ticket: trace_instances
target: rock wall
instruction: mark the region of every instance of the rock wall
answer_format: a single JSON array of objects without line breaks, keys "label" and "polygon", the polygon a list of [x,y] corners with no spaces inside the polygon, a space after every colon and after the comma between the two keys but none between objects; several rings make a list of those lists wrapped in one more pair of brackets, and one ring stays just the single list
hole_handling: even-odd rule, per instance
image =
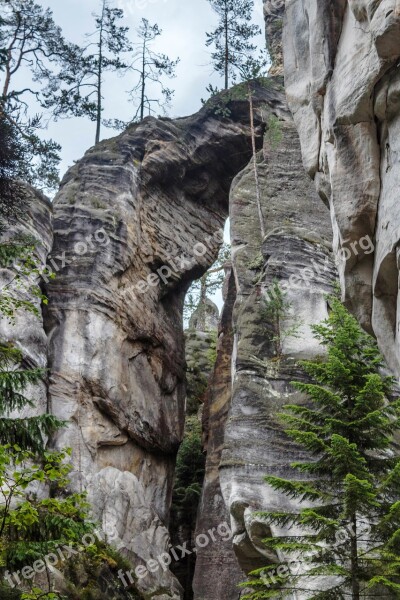
[{"label": "rock wall", "polygon": [[[257,159],[263,218],[266,234],[263,239],[257,209],[254,170],[252,162],[233,180],[230,197],[230,217],[234,287],[228,296],[227,311],[234,300],[232,321],[223,328],[233,333],[232,339],[222,337],[214,381],[206,408],[207,456],[206,473],[197,529],[205,531],[228,516],[232,527],[234,559],[230,549],[211,545],[199,554],[194,581],[195,600],[233,600],[241,597],[237,584],[251,570],[276,561],[277,557],[261,542],[266,536],[281,534],[277,527],[271,533],[253,512],[276,508],[286,501],[285,497],[272,491],[262,480],[265,473],[287,476],[290,462],[299,459],[299,449],[287,441],[276,418],[276,414],[284,403],[301,400],[290,386],[290,381],[304,377],[296,365],[297,359],[313,357],[321,351],[311,334],[310,326],[328,316],[325,294],[331,291],[336,274],[331,248],[332,234],[328,209],[320,200],[303,168],[298,134],[286,104],[283,89],[280,104],[265,104],[267,127],[264,146]],[[268,322],[263,311],[267,292],[277,283],[285,290],[291,307],[283,324],[282,356],[278,356],[271,335],[272,323]],[[295,323],[299,324],[298,337],[284,335]]]},{"label": "rock wall", "polygon": [[[23,300],[28,300],[36,307],[38,314],[34,315],[31,311],[19,310],[11,321],[6,318],[0,318],[0,339],[2,343],[9,343],[16,346],[22,353],[24,367],[45,369],[47,365],[47,339],[45,334],[41,312],[41,302],[39,298],[31,294],[33,287],[38,288],[41,279],[38,273],[45,268],[48,255],[52,245],[53,236],[52,227],[52,210],[50,202],[41,194],[30,187],[27,191],[27,211],[24,217],[11,224],[1,237],[2,243],[24,239],[35,247],[33,259],[39,272],[22,278],[19,282],[16,278],[17,272],[16,265],[12,265],[7,269],[0,269],[0,288],[8,291],[6,293]],[[34,407],[26,406],[17,416],[26,417],[38,415],[47,412],[47,379],[45,375],[42,382],[34,386],[29,384],[25,391],[26,396],[34,401]]]},{"label": "rock wall", "polygon": [[[331,231],[328,210],[320,201],[303,171],[298,136],[290,117],[280,121],[281,137],[275,144],[267,143],[258,165],[261,184],[266,237],[262,240],[256,210],[254,176],[251,165],[235,178],[231,192],[230,212],[233,262],[237,291],[233,322],[234,331],[233,382],[231,406],[225,430],[224,445],[220,467],[220,484],[231,516],[234,533],[233,545],[241,567],[245,572],[275,560],[276,556],[261,542],[266,536],[281,534],[278,527],[269,532],[260,518],[253,515],[256,510],[271,510],[289,503],[284,496],[273,491],[262,481],[265,473],[288,476],[289,465],[294,459],[299,460],[299,449],[289,442],[275,416],[284,403],[300,401],[298,394],[293,392],[289,382],[304,377],[297,364],[298,360],[320,354],[321,350],[311,334],[310,326],[327,317],[327,302],[325,296],[332,288],[335,271],[330,249]],[[271,334],[271,325],[263,311],[266,295],[277,284],[287,291],[288,311],[280,327],[281,357]],[[284,335],[297,323],[298,328],[294,335]]]},{"label": "rock wall", "polygon": [[340,259],[340,274],[345,301],[366,329],[374,333],[391,369],[400,375],[398,290],[400,229],[397,206],[400,181],[400,0],[287,0],[284,33],[284,56],[286,92],[300,137],[305,168],[314,181],[321,198],[330,207],[334,232],[334,248]]},{"label": "rock wall", "polygon": [[[224,306],[218,335],[217,356],[214,372],[210,380],[203,411],[203,428],[204,446],[207,453],[206,471],[197,519],[196,535],[209,535],[208,531],[224,522],[230,524],[229,514],[223,498],[219,478],[219,470],[224,440],[225,428],[231,401],[232,380],[231,367],[233,344],[232,311],[236,296],[235,280],[231,266],[227,271],[224,292]],[[206,546],[198,549],[193,587],[195,600],[217,599],[237,599],[239,594],[237,585],[244,578],[234,553],[231,539],[222,539],[219,535]]]},{"label": "rock wall", "polygon": [[[49,392],[51,410],[70,424],[52,440],[55,447],[72,447],[74,470],[72,488],[88,490],[97,517],[136,567],[168,551],[169,538],[167,528],[176,452],[182,437],[184,421],[185,369],[182,311],[184,295],[192,280],[201,275],[215,260],[221,241],[221,228],[228,211],[228,196],[232,179],[247,163],[251,154],[248,102],[225,95],[222,100],[212,100],[195,116],[174,121],[149,118],[130,128],[117,138],[101,143],[87,153],[66,175],[54,203],[54,241],[52,256],[58,270],[56,278],[48,283],[49,306],[44,317],[49,344],[50,387]],[[181,589],[169,571],[155,568],[138,581],[139,589],[149,597],[161,600],[181,597]],[[261,142],[264,103],[279,102],[279,94],[274,87],[254,86],[257,144]],[[230,112],[230,117],[221,117],[218,111],[220,101]]]},{"label": "rock wall", "polygon": [[285,9],[285,0],[263,0],[264,17],[265,21],[266,39],[267,47],[271,61],[271,65],[269,75],[283,75],[283,58],[282,35],[282,28]]}]

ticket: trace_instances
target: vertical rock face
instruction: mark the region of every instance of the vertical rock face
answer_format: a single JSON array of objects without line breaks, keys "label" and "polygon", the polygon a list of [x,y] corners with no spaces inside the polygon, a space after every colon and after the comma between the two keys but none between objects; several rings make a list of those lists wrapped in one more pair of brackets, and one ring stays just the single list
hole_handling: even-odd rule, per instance
[{"label": "vertical rock face", "polygon": [[285,0],[264,0],[263,5],[266,30],[266,38],[267,48],[271,59],[272,65],[269,72],[270,75],[283,75],[283,59],[282,38],[283,20],[285,8]]},{"label": "vertical rock face", "polygon": [[[38,316],[26,311],[20,310],[15,314],[15,320],[10,321],[3,317],[0,321],[0,341],[15,345],[22,353],[24,366],[28,368],[36,368],[45,369],[47,365],[47,340],[41,315],[40,298],[31,296],[30,292],[33,286],[37,287],[40,282],[40,276],[35,274],[23,279],[22,286],[15,282],[16,270],[11,265],[9,269],[0,269],[0,284],[1,288],[6,285],[9,292],[17,297],[30,301],[37,308]],[[24,219],[19,220],[10,227],[2,236],[2,243],[17,239],[29,239],[29,244],[35,245],[34,260],[39,272],[45,268],[47,257],[52,245],[52,210],[50,202],[41,194],[32,188],[27,190],[28,209]],[[26,397],[31,398],[35,404],[34,408],[27,406],[18,415],[24,417],[42,414],[47,411],[47,393],[46,380],[34,386],[28,385],[25,391]]]},{"label": "vertical rock face", "polygon": [[[69,422],[69,426],[57,434],[52,443],[57,447],[73,447],[74,476],[72,486],[78,489],[87,489],[98,519],[109,529],[135,565],[154,559],[168,549],[167,524],[176,451],[182,436],[184,420],[184,349],[182,325],[183,298],[191,281],[202,274],[215,260],[222,239],[220,231],[227,213],[229,188],[233,176],[248,162],[251,153],[248,102],[226,100],[231,118],[219,118],[212,102],[193,117],[174,121],[147,119],[115,139],[96,146],[66,175],[54,204],[54,242],[52,258],[58,269],[57,278],[48,285],[49,307],[45,317],[49,341],[50,379],[49,396],[53,413]],[[158,568],[138,581],[139,588],[150,597],[161,600],[181,597],[181,589],[169,572]],[[260,87],[255,90],[257,137],[262,133],[260,106],[267,100],[278,101],[277,91]]]},{"label": "vertical rock face", "polygon": [[[310,326],[327,316],[326,293],[330,291],[335,272],[330,250],[331,230],[328,209],[321,203],[303,170],[298,136],[291,118],[287,115],[279,121],[280,134],[265,145],[258,164],[266,237],[262,240],[255,202],[256,193],[253,167],[249,166],[237,176],[232,186],[230,208],[233,265],[237,290],[234,312],[233,388],[230,410],[224,433],[224,445],[220,467],[220,484],[232,520],[234,549],[241,567],[245,572],[275,561],[277,557],[261,542],[266,536],[280,536],[281,530],[275,526],[270,532],[260,518],[254,515],[254,511],[290,507],[290,501],[267,486],[263,480],[265,473],[286,477],[293,459],[299,460],[299,449],[290,443],[282,431],[276,416],[284,404],[300,400],[289,384],[293,380],[304,377],[296,363],[298,359],[309,358],[322,352],[311,334]],[[280,329],[279,352],[270,330],[271,324],[265,314],[265,299],[276,283],[286,290],[286,301],[290,303]],[[298,326],[295,332],[289,333],[294,325]]]},{"label": "vertical rock face", "polygon": [[[232,527],[234,558],[231,550],[212,544],[198,554],[194,584],[196,600],[232,600],[241,596],[237,584],[248,571],[276,561],[276,556],[261,541],[266,537],[282,533],[276,528],[269,532],[254,512],[282,507],[287,499],[268,488],[262,479],[265,473],[287,476],[291,461],[299,459],[299,450],[284,437],[276,416],[283,404],[300,401],[290,385],[290,381],[304,377],[295,362],[301,358],[311,358],[322,351],[311,335],[310,326],[327,316],[326,293],[330,291],[336,275],[331,250],[331,228],[328,208],[320,201],[302,165],[299,138],[282,93],[280,104],[266,103],[264,108],[268,128],[263,151],[257,157],[263,217],[267,236],[262,240],[256,200],[257,196],[252,161],[233,181],[230,197],[231,236],[234,284],[231,280],[224,319],[230,318],[231,303],[234,299],[232,322],[224,324],[217,364],[205,411],[207,459],[205,480],[198,521],[198,531],[205,531],[228,516]],[[267,292],[277,283],[286,289],[287,300],[291,305],[282,327],[282,356],[278,356],[263,309]],[[295,324],[299,325],[296,337],[284,334]],[[234,334],[231,340],[225,333],[230,331]]]},{"label": "vertical rock face", "polygon": [[400,226],[397,207],[397,194],[400,184],[400,67],[400,0],[335,0],[288,0],[286,4],[284,35],[284,55],[286,88],[289,104],[299,131],[305,167],[315,182],[319,194],[331,208],[335,249],[341,258],[340,273],[346,301],[366,329],[374,332],[392,370],[400,374],[398,296]]},{"label": "vertical rock face", "polygon": [[213,375],[210,380],[203,411],[203,427],[207,454],[206,471],[198,514],[196,535],[206,535],[210,540],[210,544],[197,550],[196,568],[193,586],[195,600],[210,600],[214,598],[221,600],[238,598],[237,584],[244,578],[233,550],[231,540],[215,535],[215,540],[210,539],[208,531],[212,528],[216,529],[221,523],[230,523],[230,517],[222,495],[219,478],[219,468],[223,447],[225,427],[231,400],[231,363],[233,347],[232,312],[236,295],[235,282],[231,267],[227,274],[224,298],[225,302],[221,319],[217,349],[217,358]]}]

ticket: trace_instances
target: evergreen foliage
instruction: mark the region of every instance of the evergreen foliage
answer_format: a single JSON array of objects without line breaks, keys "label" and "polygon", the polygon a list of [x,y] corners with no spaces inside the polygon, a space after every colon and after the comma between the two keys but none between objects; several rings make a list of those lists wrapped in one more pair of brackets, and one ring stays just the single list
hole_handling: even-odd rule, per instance
[{"label": "evergreen foliage", "polygon": [[206,45],[215,47],[211,56],[215,72],[224,76],[224,88],[228,90],[231,80],[235,81],[238,72],[245,79],[254,78],[256,62],[253,57],[256,47],[252,40],[257,35],[261,33],[260,27],[251,23],[254,4],[253,0],[208,0],[219,18],[219,23],[215,30],[206,34],[207,38]]},{"label": "evergreen foliage", "polygon": [[[162,31],[157,24],[151,25],[147,19],[142,18],[141,24],[137,32],[140,42],[134,44],[134,57],[133,62],[130,66],[131,70],[139,75],[139,81],[130,92],[131,100],[134,102],[138,100],[138,107],[133,120],[143,120],[146,110],[149,115],[154,113],[153,105],[164,108],[169,105],[174,93],[174,91],[163,84],[163,77],[171,78],[175,77],[175,71],[180,59],[172,60],[165,54],[155,52],[152,48],[153,43],[158,37],[162,35]],[[161,101],[158,96],[152,98],[147,89],[149,84],[159,84],[164,101]]]},{"label": "evergreen foliage", "polygon": [[112,7],[110,0],[101,0],[101,10],[99,14],[95,14],[95,30],[87,36],[89,42],[80,52],[72,67],[66,69],[62,72],[61,77],[66,86],[57,94],[56,88],[52,90],[50,104],[55,104],[57,108],[57,115],[72,113],[76,116],[87,115],[91,120],[96,122],[95,144],[100,141],[101,125],[119,128],[119,121],[103,120],[103,94],[104,74],[109,71],[120,73],[128,68],[128,64],[122,57],[133,50],[127,35],[129,28],[120,24],[124,16],[123,9]]},{"label": "evergreen foliage", "polygon": [[[64,499],[55,495],[66,487],[71,466],[66,462],[70,451],[56,452],[46,452],[47,437],[64,423],[49,414],[24,416],[26,409],[35,407],[34,400],[27,395],[26,389],[38,383],[45,376],[45,370],[30,367],[19,349],[3,341],[0,345],[0,565],[7,581],[7,570],[31,564],[37,559],[42,558],[59,544],[78,542],[84,533],[91,530],[92,525],[86,521],[88,507],[83,494],[69,494]],[[31,313],[33,317],[38,316],[38,308],[31,299],[32,294],[42,298],[40,289],[32,284],[38,271],[33,245],[22,240],[0,244],[0,265],[11,274],[11,280],[2,287],[0,299],[0,316],[13,324],[16,312],[21,309]],[[30,593],[22,593],[21,600],[29,600],[33,598],[56,598],[49,589],[48,594],[33,585]],[[39,497],[38,488],[51,491],[50,497]],[[3,585],[4,597],[13,597],[13,591],[8,592],[6,581]]]},{"label": "evergreen foliage", "polygon": [[0,214],[4,223],[0,223],[0,231],[5,228],[5,223],[15,220],[18,215],[22,215],[27,203],[26,193],[24,187],[19,180],[23,175],[23,171],[27,162],[27,156],[26,148],[19,136],[17,128],[4,116],[0,116],[0,137],[1,141],[0,148]]},{"label": "evergreen foliage", "polygon": [[205,457],[202,447],[202,435],[201,424],[197,415],[186,418],[185,433],[184,438],[178,452],[175,473],[176,478],[174,487],[172,503],[172,516],[171,521],[180,525],[186,533],[185,539],[190,539],[192,533],[194,532],[197,512],[198,503],[200,498],[205,469]]},{"label": "evergreen foliage", "polygon": [[[48,436],[63,423],[50,414],[31,416],[22,416],[26,407],[34,407],[34,401],[25,394],[26,388],[40,382],[45,375],[45,370],[30,367],[27,363],[19,349],[7,343],[0,343],[0,444],[18,444],[24,450],[29,450],[41,454],[44,450]],[[33,242],[21,239],[17,241],[0,244],[0,267],[9,268],[10,280],[2,288],[0,298],[0,315],[13,323],[17,310],[24,310],[38,317],[38,307],[29,299],[35,296],[42,301],[47,302],[39,287],[32,283],[32,277],[38,273],[38,263],[35,258]]]},{"label": "evergreen foliage", "polygon": [[[46,9],[32,0],[0,0],[1,17],[0,22],[0,69],[3,73],[3,82],[0,99],[0,129],[6,135],[7,145],[0,157],[0,182],[5,190],[4,175],[7,175],[8,185],[16,186],[12,182],[15,178],[20,179],[43,188],[52,189],[58,185],[57,165],[59,160],[60,146],[52,140],[42,140],[38,133],[45,127],[41,114],[29,115],[29,108],[33,101],[42,108],[58,107],[58,96],[54,96],[54,90],[58,89],[63,81],[62,72],[69,72],[78,59],[80,51],[78,46],[66,42],[59,27],[55,23],[50,9]],[[32,84],[28,86],[20,75],[23,69],[29,69],[32,76]]]},{"label": "evergreen foliage", "polygon": [[230,244],[224,243],[219,251],[218,258],[210,269],[199,279],[194,281],[189,289],[185,299],[184,308],[184,320],[189,320],[194,311],[197,311],[199,319],[198,329],[205,331],[206,327],[206,319],[208,306],[207,301],[209,297],[216,293],[222,287],[225,277],[224,265],[230,260]]},{"label": "evergreen foliage", "polygon": [[[264,540],[265,544],[276,551],[282,562],[253,572],[247,585],[255,590],[244,597],[248,600],[267,598],[291,598],[293,593],[303,591],[310,600],[350,599],[357,600],[365,595],[399,597],[400,589],[400,458],[393,453],[393,437],[400,425],[400,401],[392,397],[393,380],[382,373],[383,361],[374,339],[362,330],[354,317],[350,315],[337,298],[332,298],[329,319],[313,328],[314,334],[326,351],[326,357],[301,363],[312,383],[294,382],[294,387],[308,397],[306,403],[287,405],[280,417],[288,435],[311,458],[292,464],[293,478],[285,479],[270,475],[264,479],[275,490],[300,503],[300,510],[295,512],[278,511],[262,513],[268,524],[288,528],[288,534]],[[348,534],[342,544],[335,543],[338,531],[344,529]],[[295,559],[301,566],[296,573],[290,573],[289,563]]]},{"label": "evergreen foliage", "polygon": [[[205,467],[205,457],[202,447],[202,435],[201,424],[197,415],[193,415],[186,418],[184,437],[177,456],[176,469],[176,478],[173,491],[170,522],[171,544],[177,545],[187,542],[189,547],[193,541],[196,525],[197,510],[200,499]],[[171,565],[172,571],[185,589],[185,598],[193,598],[191,584],[194,575],[195,555],[191,554],[185,557],[178,562]]]},{"label": "evergreen foliage", "polygon": [[281,288],[278,281],[275,279],[262,300],[261,315],[266,328],[266,337],[273,343],[276,358],[279,359],[283,356],[283,346],[284,340],[290,337],[299,337],[298,331],[301,323],[297,323],[289,327],[283,327],[283,322],[289,315],[292,305],[287,296],[287,292]]}]

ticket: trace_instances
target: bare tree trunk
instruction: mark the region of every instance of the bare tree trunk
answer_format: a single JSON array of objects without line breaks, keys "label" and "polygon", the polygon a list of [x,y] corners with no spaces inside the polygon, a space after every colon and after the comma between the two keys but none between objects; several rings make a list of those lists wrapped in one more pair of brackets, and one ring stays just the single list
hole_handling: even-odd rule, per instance
[{"label": "bare tree trunk", "polygon": [[229,39],[228,34],[229,36],[228,19],[228,9],[226,6],[225,13],[225,89],[226,91],[229,87]]},{"label": "bare tree trunk", "polygon": [[252,84],[248,83],[248,92],[250,112],[251,140],[252,139],[253,166],[256,188],[256,198],[262,241],[266,235],[264,219],[262,211],[261,196],[261,192],[257,164],[257,160],[256,141],[254,123],[254,112],[251,85]]},{"label": "bare tree trunk", "polygon": [[353,513],[352,520],[351,545],[351,569],[352,591],[352,600],[360,600],[360,586],[358,578],[359,565],[358,562],[358,553],[357,530],[357,522],[356,515]]},{"label": "bare tree trunk", "polygon": [[142,76],[141,97],[141,103],[140,120],[143,120],[144,116],[145,93],[146,77],[146,72],[145,74],[146,66],[145,62],[146,56],[146,40],[144,39],[143,43],[142,64]]},{"label": "bare tree trunk", "polygon": [[103,0],[103,3],[99,36],[99,49],[98,62],[97,85],[97,108],[96,129],[95,144],[97,144],[100,140],[101,119],[102,109],[102,97],[101,93],[102,89],[102,71],[103,49],[103,35],[104,17],[106,5],[106,0]]},{"label": "bare tree trunk", "polygon": [[201,331],[205,331],[206,321],[206,313],[207,303],[206,305],[207,297],[207,273],[201,278],[200,282],[201,288],[200,287],[199,310],[199,321]]}]

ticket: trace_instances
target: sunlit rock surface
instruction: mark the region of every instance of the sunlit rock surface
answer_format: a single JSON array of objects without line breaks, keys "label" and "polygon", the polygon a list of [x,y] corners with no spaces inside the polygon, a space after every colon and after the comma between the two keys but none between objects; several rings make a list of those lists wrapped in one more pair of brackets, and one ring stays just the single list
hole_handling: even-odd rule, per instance
[{"label": "sunlit rock surface", "polygon": [[289,103],[300,135],[304,164],[323,199],[331,208],[335,249],[345,260],[341,262],[340,274],[346,301],[366,329],[374,332],[392,370],[399,375],[398,250],[400,235],[398,196],[400,184],[400,4],[399,0],[334,0],[287,0],[284,33],[284,53],[286,88]]}]

